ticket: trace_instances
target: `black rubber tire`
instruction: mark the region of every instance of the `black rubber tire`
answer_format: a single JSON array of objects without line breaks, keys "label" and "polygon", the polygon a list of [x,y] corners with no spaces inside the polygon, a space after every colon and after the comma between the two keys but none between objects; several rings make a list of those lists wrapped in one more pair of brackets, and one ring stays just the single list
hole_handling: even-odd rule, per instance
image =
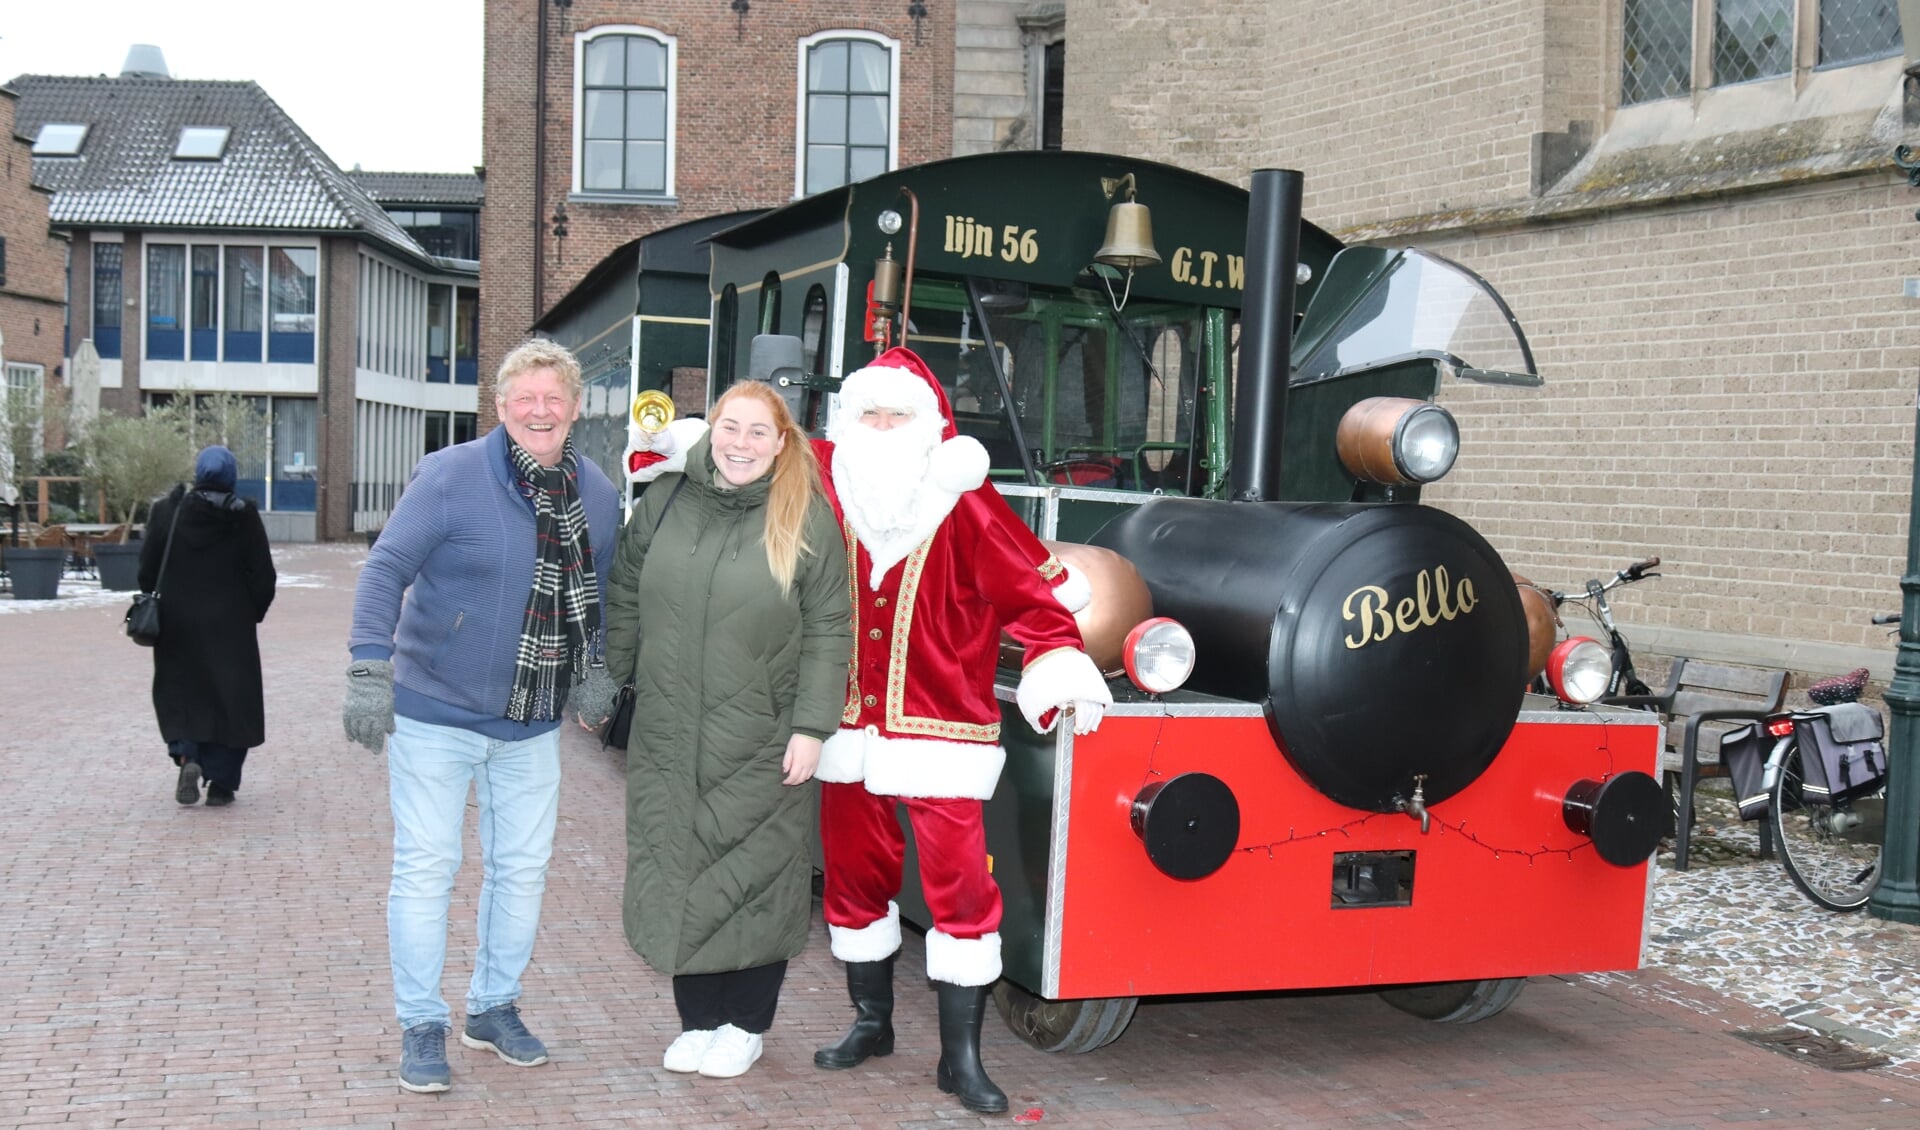
[{"label": "black rubber tire", "polygon": [[1137,997],[1055,1001],[1036,996],[1002,978],[992,989],[993,1001],[1010,1029],[1024,1042],[1041,1051],[1059,1054],[1084,1054],[1099,1049],[1121,1037],[1138,1007]]},{"label": "black rubber tire", "polygon": [[1880,877],[1880,849],[1885,833],[1885,802],[1883,794],[1857,798],[1843,806],[1843,811],[1861,822],[1842,834],[1830,831],[1833,806],[1803,803],[1801,755],[1796,745],[1789,748],[1770,800],[1769,821],[1787,874],[1799,890],[1818,906],[1840,913],[1863,909]]},{"label": "black rubber tire", "polygon": [[1439,1023],[1473,1023],[1495,1016],[1511,1005],[1526,983],[1524,978],[1440,982],[1379,990],[1379,996],[1389,1005],[1420,1018]]}]

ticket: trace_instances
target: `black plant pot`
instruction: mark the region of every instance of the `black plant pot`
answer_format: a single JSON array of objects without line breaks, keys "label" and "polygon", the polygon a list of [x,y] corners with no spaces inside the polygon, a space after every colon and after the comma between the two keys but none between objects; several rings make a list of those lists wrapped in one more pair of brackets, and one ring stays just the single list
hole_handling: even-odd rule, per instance
[{"label": "black plant pot", "polygon": [[58,584],[66,561],[67,551],[64,547],[7,547],[3,553],[15,600],[34,600],[55,599],[58,594]]},{"label": "black plant pot", "polygon": [[138,587],[138,575],[141,544],[137,542],[96,544],[92,547],[97,566],[101,587],[106,590],[119,591],[132,591]]}]

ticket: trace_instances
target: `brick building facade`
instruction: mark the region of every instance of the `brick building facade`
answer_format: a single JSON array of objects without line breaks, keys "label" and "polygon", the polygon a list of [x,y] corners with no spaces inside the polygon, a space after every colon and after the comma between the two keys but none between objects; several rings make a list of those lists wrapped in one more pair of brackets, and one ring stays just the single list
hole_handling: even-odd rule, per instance
[{"label": "brick building facade", "polygon": [[[51,389],[58,385],[64,359],[66,240],[53,233],[49,224],[50,193],[33,185],[30,145],[15,129],[16,93],[0,87],[0,197],[0,360],[4,361],[4,373],[0,373],[0,393],[24,407],[29,399],[44,405]],[[33,464],[34,451],[16,451],[12,473],[16,480]],[[41,432],[40,443],[59,443],[62,437]]]},{"label": "brick building facade", "polygon": [[1898,607],[1911,481],[1920,308],[1902,289],[1915,270],[1917,200],[1892,167],[1893,146],[1916,136],[1890,4],[1824,0],[1764,3],[1771,27],[1716,20],[1712,1],[1508,0],[1412,7],[1381,1],[1303,6],[1260,0],[1146,0],[1119,6],[1072,0],[1067,11],[1074,49],[1066,74],[1067,147],[1149,156],[1244,184],[1258,166],[1302,169],[1308,218],[1350,241],[1423,245],[1473,267],[1500,288],[1529,335],[1546,387],[1531,391],[1452,384],[1441,393],[1464,431],[1460,468],[1427,497],[1475,522],[1516,569],[1563,588],[1649,553],[1663,556],[1665,576],[1616,602],[1630,639],[1643,648],[1829,673],[1863,664],[1888,677],[1893,649],[1867,616]]},{"label": "brick building facade", "polygon": [[[484,130],[486,204],[481,226],[482,306],[480,345],[482,380],[546,312],[608,254],[639,236],[707,215],[783,204],[828,181],[825,161],[843,159],[848,177],[950,155],[954,141],[954,5],[932,2],[917,21],[897,0],[799,0],[749,5],[743,14],[712,0],[570,0],[486,0]],[[491,397],[482,383],[481,431],[493,424]],[[849,114],[841,127],[823,128],[828,104]],[[845,70],[829,74],[832,58]]]}]

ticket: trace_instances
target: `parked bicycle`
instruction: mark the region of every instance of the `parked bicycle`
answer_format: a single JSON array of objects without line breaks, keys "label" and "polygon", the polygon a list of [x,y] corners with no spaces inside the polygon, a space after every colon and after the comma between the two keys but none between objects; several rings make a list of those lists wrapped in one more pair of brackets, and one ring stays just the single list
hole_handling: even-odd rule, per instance
[{"label": "parked bicycle", "polygon": [[[1653,691],[1637,676],[1627,642],[1615,624],[1607,594],[1618,588],[1662,575],[1653,571],[1661,562],[1661,557],[1653,556],[1633,563],[1620,570],[1609,580],[1588,579],[1583,593],[1572,593],[1536,588],[1548,598],[1558,619],[1564,606],[1571,605],[1584,611],[1603,632],[1611,653],[1611,669],[1603,698],[1625,695],[1650,695]],[[1555,695],[1548,673],[1543,672],[1535,681],[1533,688],[1539,694]]]},{"label": "parked bicycle", "polygon": [[[1879,880],[1881,852],[1885,837],[1885,793],[1887,770],[1883,720],[1880,712],[1857,701],[1866,684],[1869,672],[1864,668],[1810,685],[1807,692],[1815,707],[1772,714],[1762,724],[1729,731],[1722,748],[1743,819],[1767,818],[1789,878],[1814,904],[1843,913],[1863,908]],[[1874,616],[1874,624],[1899,624],[1900,614]],[[1761,764],[1758,750],[1770,739],[1772,744]]]}]

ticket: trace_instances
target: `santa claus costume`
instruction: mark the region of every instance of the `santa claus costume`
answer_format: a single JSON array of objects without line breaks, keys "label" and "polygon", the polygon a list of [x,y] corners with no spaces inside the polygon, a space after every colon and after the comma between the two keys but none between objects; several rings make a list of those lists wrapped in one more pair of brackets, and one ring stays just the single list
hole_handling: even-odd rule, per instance
[{"label": "santa claus costume", "polygon": [[1067,579],[1059,564],[985,481],[987,454],[972,438],[957,437],[943,392],[919,356],[896,347],[844,380],[827,442],[818,444],[846,536],[855,635],[841,728],[826,741],[820,765],[826,913],[833,953],[845,963],[857,1020],[841,1040],[815,1053],[819,1067],[844,1069],[893,1050],[891,961],[901,945],[898,904],[905,844],[895,807],[904,804],[914,831],[923,894],[932,920],[926,938],[926,971],[939,993],[941,1044],[938,1084],[976,1112],[1004,1111],[1008,1102],[979,1061],[978,1039],[987,989],[1000,975],[1000,892],[989,871],[981,813],[1005,762],[995,675],[1002,629],[1026,649],[1016,700],[1025,719],[1042,733],[1063,719],[1078,732],[1090,732],[1112,698],[1062,600],[1081,602],[1084,594],[1055,592]]}]

